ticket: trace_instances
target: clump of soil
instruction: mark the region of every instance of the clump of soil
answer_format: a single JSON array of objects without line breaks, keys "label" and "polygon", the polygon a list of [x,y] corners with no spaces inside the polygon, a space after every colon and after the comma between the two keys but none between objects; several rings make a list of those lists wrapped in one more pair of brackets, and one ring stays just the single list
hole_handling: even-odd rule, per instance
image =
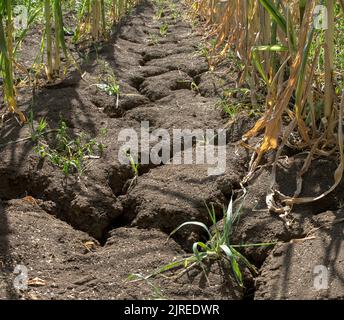
[{"label": "clump of soil", "polygon": [[257,289],[255,293],[255,299],[289,299],[293,300],[298,299],[312,300],[319,299],[335,299],[342,300],[344,296],[343,288],[344,270],[342,261],[344,256],[343,241],[343,229],[342,222],[335,224],[344,216],[342,210],[334,213],[328,212],[319,215],[318,220],[321,216],[323,222],[322,227],[309,235],[310,239],[288,244],[282,244],[276,247],[266,260],[261,270],[261,274],[257,280]]}]

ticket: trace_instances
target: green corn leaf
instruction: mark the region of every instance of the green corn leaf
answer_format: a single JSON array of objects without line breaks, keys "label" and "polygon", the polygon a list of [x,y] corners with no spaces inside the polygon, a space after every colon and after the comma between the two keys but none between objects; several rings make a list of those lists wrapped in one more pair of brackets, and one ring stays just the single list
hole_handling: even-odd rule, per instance
[{"label": "green corn leaf", "polygon": [[187,263],[188,263],[197,261],[196,257],[193,256],[182,260],[175,261],[164,266],[160,268],[149,276],[150,277],[155,276],[157,275],[165,272],[178,267],[183,267],[187,261]]},{"label": "green corn leaf", "polygon": [[220,243],[225,243],[229,242],[229,239],[232,227],[233,222],[235,217],[233,215],[233,200],[232,198],[228,206],[225,216],[223,231],[220,241],[222,242]]},{"label": "green corn leaf", "polygon": [[258,272],[258,271],[254,265],[250,263],[246,257],[244,256],[232,246],[231,247],[232,253],[236,256],[255,274],[259,273]]},{"label": "green corn leaf", "polygon": [[279,11],[273,2],[274,1],[268,0],[259,0],[260,2],[267,11],[271,17],[277,24],[282,30],[287,36],[287,23],[285,19]]},{"label": "green corn leaf", "polygon": [[277,45],[272,45],[256,46],[252,48],[252,59],[253,63],[257,70],[260,74],[264,81],[267,85],[270,85],[270,82],[268,76],[265,71],[259,57],[258,52],[262,51],[275,52],[284,52],[288,51],[288,48],[284,46],[275,44]]},{"label": "green corn leaf", "polygon": [[170,233],[169,238],[178,231],[182,228],[189,225],[193,225],[198,226],[202,228],[208,233],[210,239],[212,236],[208,228],[204,223],[195,221],[197,222],[186,222],[182,224],[175,229]]},{"label": "green corn leaf", "polygon": [[304,48],[302,56],[302,61],[299,74],[298,76],[298,80],[296,90],[296,100],[298,103],[301,99],[302,89],[305,78],[305,73],[310,51],[312,44],[312,42],[314,35],[315,30],[314,27],[309,31],[308,41],[305,47]]},{"label": "green corn leaf", "polygon": [[5,59],[8,59],[8,55],[6,42],[5,33],[3,26],[3,22],[1,14],[0,16],[0,46],[1,56],[2,54]]},{"label": "green corn leaf", "polygon": [[68,57],[68,51],[65,40],[64,36],[63,23],[63,18],[61,5],[61,1],[59,0],[54,0],[54,7],[55,25],[56,29],[57,27],[58,35],[58,40],[60,45],[63,50],[63,51],[65,55],[67,59]]},{"label": "green corn leaf", "polygon": [[238,282],[241,287],[243,287],[243,277],[238,263],[235,258],[235,256],[234,255],[231,259],[231,263],[233,271]]},{"label": "green corn leaf", "polygon": [[232,267],[232,269],[237,280],[240,286],[243,286],[243,281],[242,274],[240,270],[239,266],[237,262],[234,254],[232,253],[231,248],[230,248],[226,245],[221,245],[220,247],[222,250],[226,255],[228,257]]},{"label": "green corn leaf", "polygon": [[[208,251],[212,250],[206,245],[202,242],[197,242],[195,243],[194,243],[192,248],[195,255],[199,263],[200,262],[207,256],[207,251]],[[204,252],[199,252],[198,247],[198,246],[204,250],[206,251]]]},{"label": "green corn leaf", "polygon": [[232,258],[233,255],[230,248],[226,245],[220,245],[220,247],[225,254],[230,258]]},{"label": "green corn leaf", "polygon": [[256,247],[269,246],[273,246],[277,244],[278,244],[277,240],[276,242],[259,243],[249,244],[233,245],[230,246],[233,248],[239,248]]}]

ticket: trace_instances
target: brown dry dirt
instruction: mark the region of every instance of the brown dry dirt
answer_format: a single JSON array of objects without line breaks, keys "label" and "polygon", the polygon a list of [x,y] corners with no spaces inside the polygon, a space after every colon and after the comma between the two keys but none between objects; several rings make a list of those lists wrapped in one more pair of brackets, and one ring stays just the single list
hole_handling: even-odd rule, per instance
[{"label": "brown dry dirt", "polygon": [[[256,280],[245,270],[245,289],[240,288],[234,280],[229,266],[224,262],[207,265],[206,274],[196,268],[180,275],[167,274],[169,278],[155,277],[147,281],[131,282],[126,278],[132,273],[147,275],[161,266],[186,256],[191,250],[192,243],[205,235],[197,228],[186,228],[167,241],[168,234],[181,223],[192,220],[211,225],[204,203],[214,203],[219,220],[231,197],[237,198],[241,191],[240,182],[246,174],[251,155],[248,151],[237,147],[235,143],[254,124],[254,118],[240,113],[227,130],[226,173],[209,177],[207,165],[145,165],[139,168],[139,177],[134,178],[132,168],[119,162],[118,155],[121,145],[117,138],[122,129],[132,128],[140,132],[140,121],[149,121],[151,129],[221,129],[229,122],[217,105],[224,91],[233,87],[238,77],[226,61],[214,71],[209,71],[207,61],[199,52],[202,36],[194,30],[185,15],[186,10],[178,1],[174,1],[180,16],[176,20],[167,2],[164,8],[164,17],[156,20],[157,6],[149,1],[144,1],[130,16],[123,19],[108,43],[100,45],[97,51],[90,49],[80,52],[79,64],[86,72],[84,80],[73,70],[62,83],[39,88],[34,94],[27,88],[18,89],[19,106],[26,113],[33,109],[35,126],[40,118],[45,117],[50,128],[57,128],[61,117],[65,120],[72,136],[84,132],[106,146],[102,158],[88,161],[86,171],[80,178],[72,175],[66,178],[60,170],[48,162],[40,159],[33,150],[34,144],[29,140],[12,144],[6,143],[30,136],[29,126],[20,127],[13,117],[6,116],[0,134],[0,299],[228,299],[343,299],[344,286],[342,205],[344,188],[341,184],[334,193],[317,203],[295,207],[291,214],[292,222],[290,226],[278,215],[266,209],[265,197],[271,181],[271,166],[268,162],[258,171],[247,187],[247,193],[240,218],[234,229],[232,244],[242,244],[279,241],[277,246],[248,248],[240,251],[260,270]],[[304,180],[303,195],[318,195],[332,185],[335,160],[319,159],[314,161]],[[302,165],[302,155],[279,161],[277,185],[284,194],[292,195],[295,189],[296,174]],[[104,67],[112,70],[120,87],[119,101],[92,86],[104,77]],[[330,269],[329,288],[317,292],[313,285],[313,270],[318,264]],[[28,269],[29,290],[17,291],[13,285],[16,265],[23,265]],[[33,43],[37,43],[37,35],[32,34],[34,41],[25,41],[23,49],[29,51],[24,60],[34,60]],[[167,36],[161,36],[158,29],[165,21],[169,26]],[[171,160],[176,156],[172,151]]]}]

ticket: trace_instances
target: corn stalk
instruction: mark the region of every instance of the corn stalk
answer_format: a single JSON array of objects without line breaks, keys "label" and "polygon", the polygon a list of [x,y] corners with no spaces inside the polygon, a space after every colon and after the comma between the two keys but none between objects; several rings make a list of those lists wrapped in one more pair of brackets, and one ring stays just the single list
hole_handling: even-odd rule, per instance
[{"label": "corn stalk", "polygon": [[9,112],[14,113],[18,115],[21,122],[24,123],[26,122],[26,118],[22,112],[18,109],[15,95],[14,76],[14,66],[13,68],[14,60],[13,37],[13,27],[12,4],[12,0],[4,0],[0,5],[0,69],[4,79],[3,88],[5,101],[7,104]]},{"label": "corn stalk", "polygon": [[49,81],[52,81],[54,78],[61,77],[61,54],[63,53],[65,57],[68,61],[71,61],[78,67],[72,56],[70,54],[66,45],[64,34],[64,25],[63,20],[62,5],[60,0],[44,0],[45,35],[46,47],[46,58],[47,56],[46,74]]},{"label": "corn stalk", "polygon": [[90,36],[93,41],[97,42],[106,36],[106,25],[107,27],[106,18],[107,18],[106,5],[104,0],[84,0],[80,8],[79,13],[79,23],[77,27],[76,32],[74,39],[75,42],[79,41],[81,37],[86,36]]},{"label": "corn stalk", "polygon": [[332,110],[334,99],[333,75],[334,67],[334,0],[327,0],[328,22],[328,27],[325,34],[325,45],[324,43],[325,51],[325,115],[329,122],[332,114]]},{"label": "corn stalk", "polygon": [[79,24],[75,32],[74,42],[78,42],[82,38],[91,37],[92,41],[98,42],[98,41],[102,40],[108,36],[107,26],[111,23],[107,23],[109,16],[113,25],[119,22],[122,17],[126,14],[128,10],[139,4],[140,0],[134,0],[130,1],[126,0],[83,0],[79,10]]},{"label": "corn stalk", "polygon": [[[266,88],[262,91],[267,92],[265,104],[265,112],[252,129],[243,136],[243,145],[248,146],[250,139],[264,132],[261,142],[252,146],[257,153],[245,181],[252,177],[264,154],[285,145],[298,150],[309,150],[310,158],[320,155],[324,156],[338,152],[340,165],[335,174],[335,187],[342,176],[343,163],[342,158],[341,133],[337,132],[341,126],[339,96],[335,89],[334,73],[335,63],[335,7],[343,9],[343,0],[325,0],[328,13],[328,30],[315,30],[313,13],[316,3],[312,1],[300,0],[230,0],[226,1],[216,0],[187,1],[194,13],[204,18],[206,37],[216,39],[216,45],[210,61],[215,64],[226,58],[228,52],[232,50],[242,63],[243,69],[237,85],[241,86],[245,82],[251,86],[252,101],[256,101],[253,95],[256,88],[261,88],[262,81]],[[313,199],[295,200],[300,193],[302,183],[298,179],[298,188],[293,199],[284,198],[284,203],[290,205],[299,201],[313,201]],[[320,65],[321,70],[317,69],[322,54],[320,48],[315,45],[324,39],[322,44],[324,56]],[[307,171],[310,162],[309,158],[299,177]],[[282,136],[282,128],[288,124],[287,134]]]},{"label": "corn stalk", "polygon": [[44,6],[45,22],[46,45],[47,59],[47,64],[46,73],[49,81],[51,81],[53,77],[53,66],[52,45],[53,43],[52,38],[51,17],[51,11],[50,0],[45,0]]}]

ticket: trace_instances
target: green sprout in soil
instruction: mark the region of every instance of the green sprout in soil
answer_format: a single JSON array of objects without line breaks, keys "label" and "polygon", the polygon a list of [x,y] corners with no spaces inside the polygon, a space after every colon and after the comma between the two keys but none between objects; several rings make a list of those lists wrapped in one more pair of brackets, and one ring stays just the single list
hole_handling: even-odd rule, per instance
[{"label": "green sprout in soil", "polygon": [[[232,199],[227,210],[224,210],[224,223],[222,228],[219,227],[216,218],[216,213],[213,205],[210,206],[206,205],[211,222],[213,226],[209,229],[203,222],[193,221],[185,222],[171,232],[170,237],[186,226],[197,226],[204,229],[208,236],[208,241],[204,242],[200,241],[193,244],[192,249],[193,253],[184,258],[165,265],[143,279],[148,279],[169,271],[182,268],[184,269],[177,277],[195,267],[200,266],[206,275],[205,265],[215,261],[228,261],[231,267],[229,271],[233,273],[236,280],[241,287],[244,287],[242,268],[246,268],[254,275],[258,274],[255,266],[249,262],[245,256],[239,252],[240,248],[248,247],[269,246],[277,243],[263,243],[236,245],[232,244],[231,239],[233,231],[233,224],[239,217],[242,205],[233,214],[233,204]],[[140,280],[135,274],[131,274],[129,279],[136,280]]]},{"label": "green sprout in soil", "polygon": [[104,145],[98,142],[94,139],[88,139],[85,133],[78,134],[75,139],[74,139],[69,136],[67,132],[68,128],[65,122],[61,120],[59,128],[56,131],[53,143],[49,145],[42,141],[39,141],[34,149],[37,154],[43,159],[46,159],[53,164],[61,169],[66,176],[77,173],[79,176],[83,174],[86,168],[85,163],[85,159],[98,159],[103,153],[104,149]]},{"label": "green sprout in soil", "polygon": [[164,7],[166,5],[167,1],[165,0],[155,0],[153,1],[158,8]]},{"label": "green sprout in soil", "polygon": [[130,150],[127,150],[126,155],[127,159],[128,158],[132,171],[134,177],[131,179],[130,184],[128,188],[128,191],[132,189],[132,187],[137,183],[138,175],[139,177],[139,172],[140,162],[136,162],[130,152]]},{"label": "green sprout in soil", "polygon": [[225,90],[221,99],[217,102],[217,106],[221,109],[228,115],[230,119],[235,119],[236,115],[243,111],[247,112],[249,116],[254,117],[262,113],[262,106],[253,106],[250,100],[250,90],[245,88],[239,88],[237,89],[229,89]]},{"label": "green sprout in soil", "polygon": [[198,50],[197,51],[199,55],[200,56],[208,60],[209,60],[210,54],[210,50],[206,45],[202,44],[198,46]]},{"label": "green sprout in soil", "polygon": [[199,92],[199,88],[196,82],[194,80],[191,84],[191,90],[195,92]]},{"label": "green sprout in soil", "polygon": [[168,32],[169,25],[166,22],[164,23],[160,26],[160,31],[159,29],[160,34],[162,37],[166,37],[166,36]]},{"label": "green sprout in soil", "polygon": [[115,81],[111,81],[111,82],[100,84],[96,84],[97,88],[104,92],[110,96],[119,96],[120,89],[118,83],[117,85]]},{"label": "green sprout in soil", "polygon": [[34,116],[32,111],[30,111],[28,118],[28,123],[30,128],[31,134],[31,140],[34,142],[36,142],[45,134],[47,126],[47,123],[45,118],[41,118],[36,128],[35,129],[33,120]]},{"label": "green sprout in soil", "polygon": [[163,16],[164,18],[165,12],[164,14],[164,9],[160,7],[157,12],[156,15],[156,20],[160,20]]},{"label": "green sprout in soil", "polygon": [[172,17],[175,22],[177,21],[180,16],[180,13],[176,11],[173,11],[172,13]]},{"label": "green sprout in soil", "polygon": [[174,3],[170,3],[169,5],[170,11],[171,9],[171,14],[174,21],[177,21],[178,19],[181,15],[181,14],[177,9],[175,4]]},{"label": "green sprout in soil", "polygon": [[151,33],[149,35],[149,42],[154,45],[158,45],[160,41],[159,38],[159,36],[157,34]]},{"label": "green sprout in soil", "polygon": [[105,61],[99,60],[99,62],[101,66],[101,71],[102,75],[100,79],[99,80],[101,79],[101,83],[94,84],[99,90],[105,92],[107,95],[116,97],[116,106],[118,109],[120,92],[120,87],[117,81],[116,76],[113,71],[113,70],[109,64]]},{"label": "green sprout in soil", "polygon": [[132,282],[137,281],[145,281],[151,289],[152,291],[152,295],[150,298],[150,299],[155,300],[167,300],[167,297],[163,294],[162,290],[153,283],[147,278],[141,274],[137,273],[139,274],[133,274],[129,276],[127,280]]},{"label": "green sprout in soil", "polygon": [[102,128],[99,130],[100,134],[100,135],[105,136],[108,134],[108,128]]},{"label": "green sprout in soil", "polygon": [[129,149],[126,153],[126,155],[129,160],[133,174],[134,174],[134,177],[137,177],[139,175],[139,171],[138,170],[140,166],[140,163],[136,163],[134,159],[130,153]]},{"label": "green sprout in soil", "polygon": [[211,39],[210,41],[206,43],[204,42],[200,43],[198,46],[197,52],[199,56],[204,57],[210,64],[212,54],[216,51],[216,39]]}]

